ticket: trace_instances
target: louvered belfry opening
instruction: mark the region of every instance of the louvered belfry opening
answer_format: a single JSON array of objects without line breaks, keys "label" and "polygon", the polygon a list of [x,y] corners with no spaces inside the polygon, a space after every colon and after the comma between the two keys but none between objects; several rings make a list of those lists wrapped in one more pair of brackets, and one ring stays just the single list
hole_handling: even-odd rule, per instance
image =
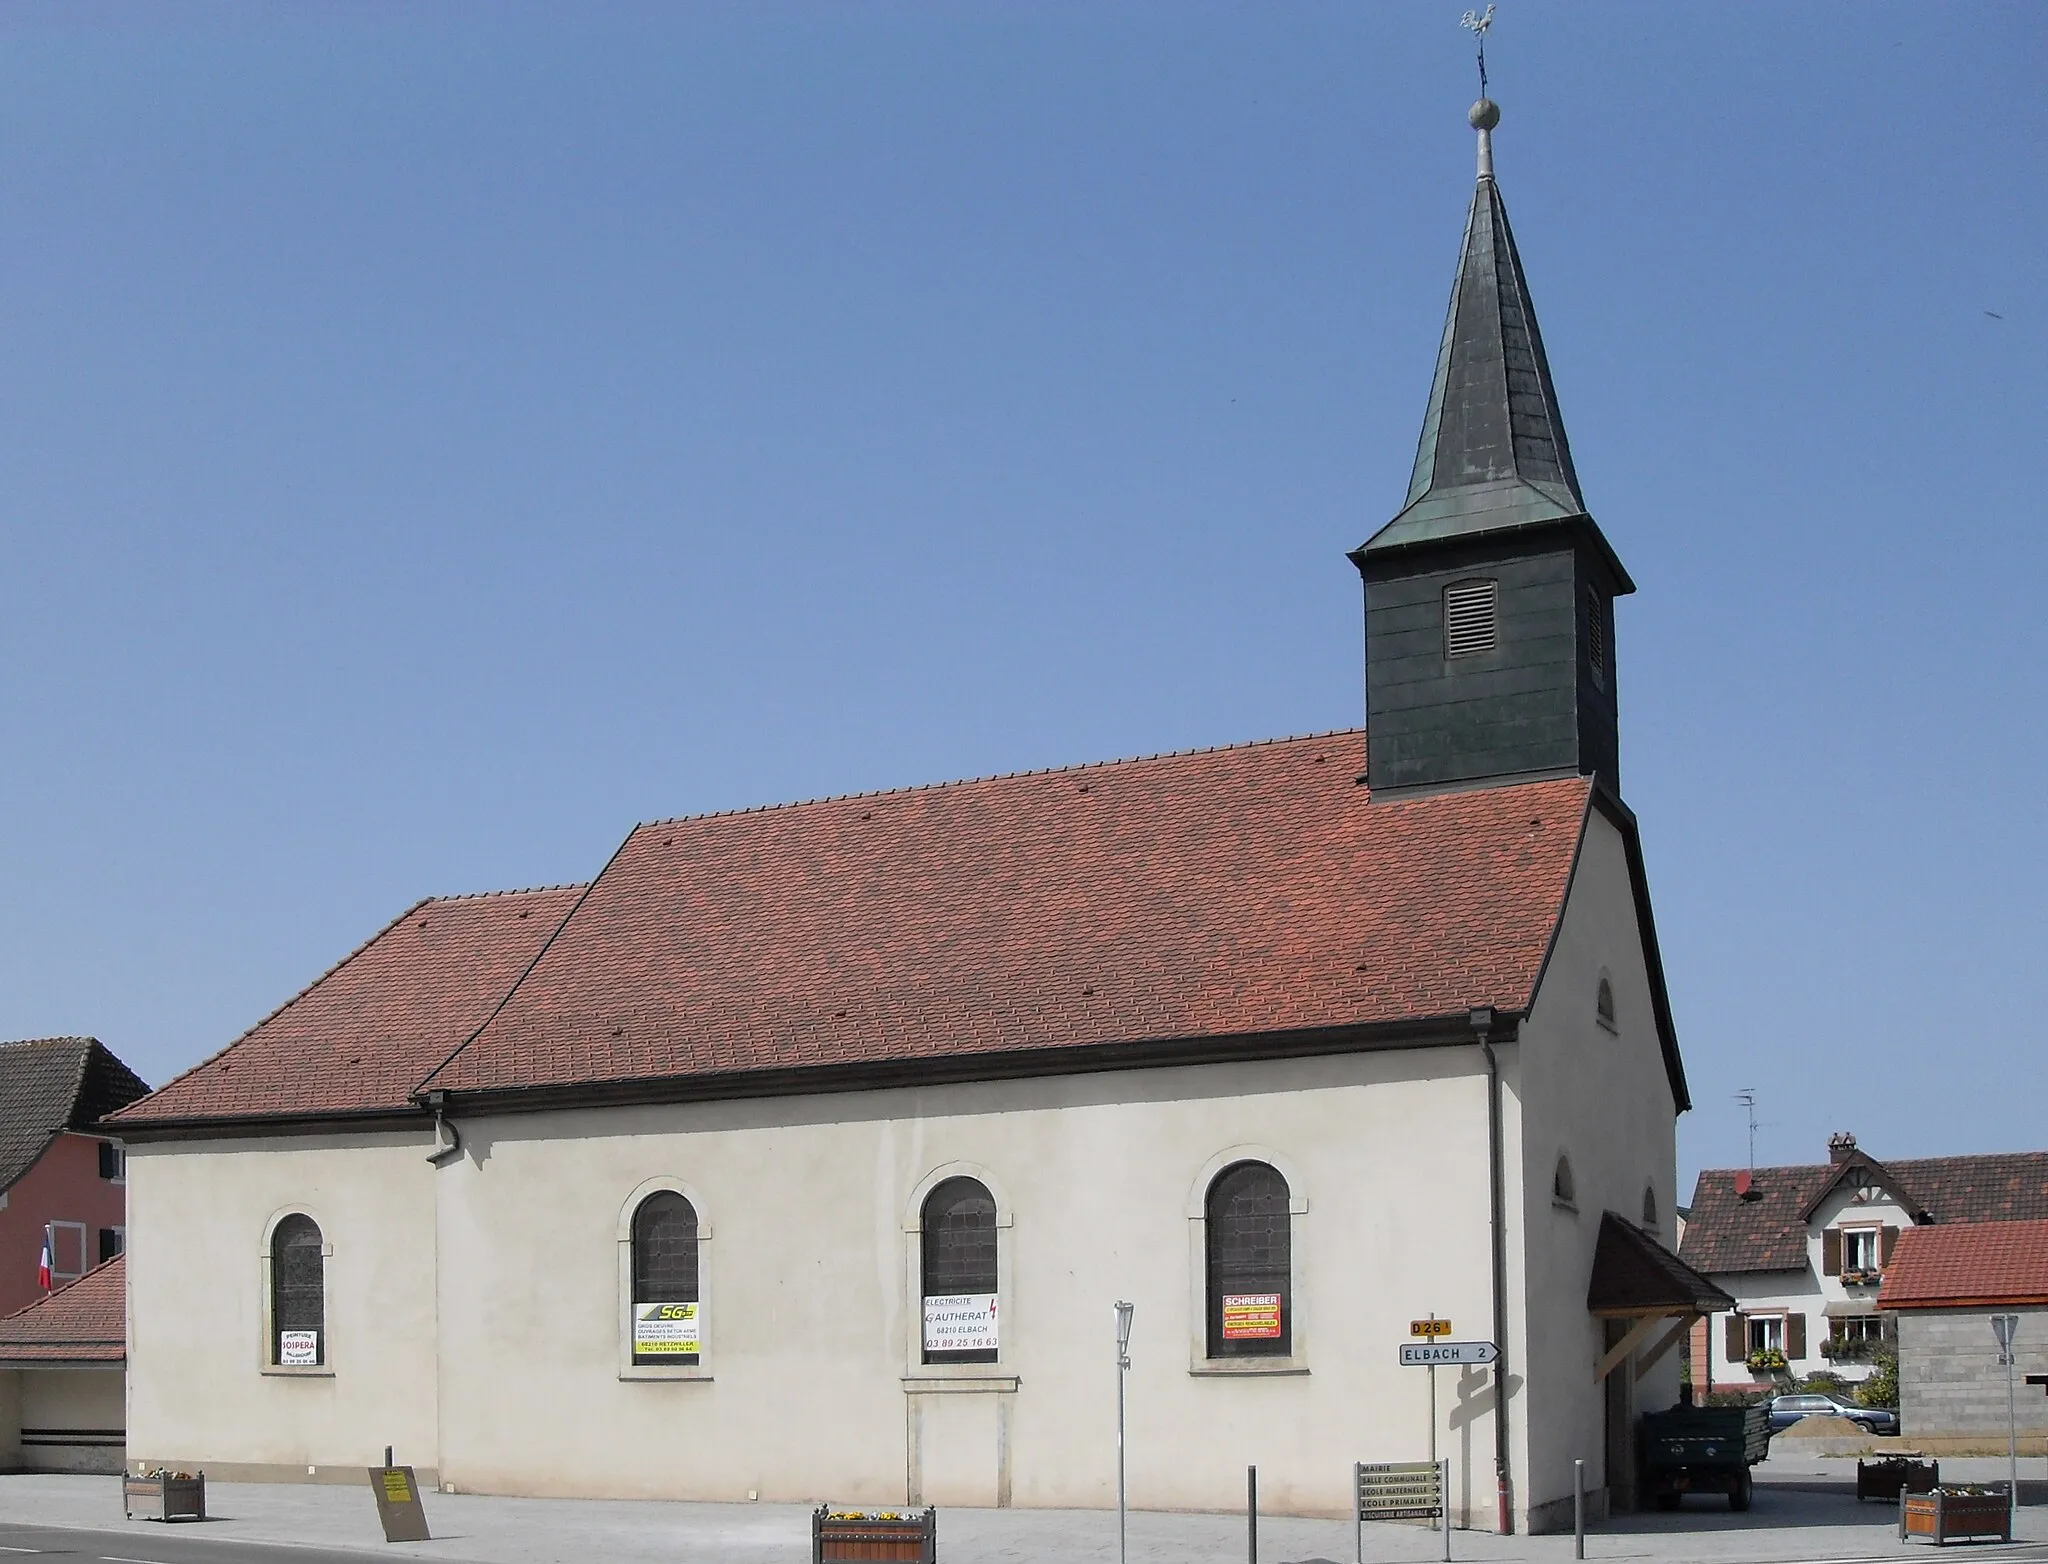
[{"label": "louvered belfry opening", "polygon": [[1264,1355],[1289,1356],[1292,1350],[1291,1233],[1288,1184],[1278,1170],[1261,1162],[1242,1162],[1225,1169],[1212,1183],[1205,1204],[1207,1351],[1211,1358]]},{"label": "louvered belfry opening", "polygon": [[1451,659],[1493,651],[1498,643],[1497,603],[1499,583],[1494,579],[1459,582],[1444,589],[1445,655]]},{"label": "louvered belfry opening", "polygon": [[[309,1216],[294,1213],[280,1220],[272,1232],[272,1362],[308,1366],[324,1364],[324,1277],[323,1238],[318,1224]],[[286,1333],[297,1336],[312,1332],[311,1363],[303,1363],[303,1351],[286,1352]]]},{"label": "louvered belfry opening", "polygon": [[[999,1292],[996,1205],[988,1189],[976,1179],[962,1176],[943,1180],[927,1196],[921,1212],[921,1292],[923,1298],[956,1298],[969,1295],[993,1297]],[[997,1349],[988,1348],[952,1351],[925,1347],[924,1362],[976,1363],[997,1361]]]},{"label": "louvered belfry opening", "polygon": [[[699,1219],[689,1199],[672,1191],[660,1191],[643,1201],[634,1214],[632,1247],[633,1303],[694,1304],[700,1301]],[[695,1365],[700,1361],[698,1353],[645,1353],[635,1350],[635,1363]]]}]

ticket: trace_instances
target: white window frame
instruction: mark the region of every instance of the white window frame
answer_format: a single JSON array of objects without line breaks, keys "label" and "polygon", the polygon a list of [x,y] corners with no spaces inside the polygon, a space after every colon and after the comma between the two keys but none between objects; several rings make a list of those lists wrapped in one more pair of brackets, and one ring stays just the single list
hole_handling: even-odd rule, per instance
[{"label": "white window frame", "polygon": [[[264,1225],[260,1250],[261,1330],[257,1345],[259,1372],[267,1377],[326,1379],[336,1377],[338,1358],[333,1306],[332,1261],[335,1251],[328,1222],[309,1206],[293,1205],[274,1209]],[[273,1262],[273,1240],[280,1222],[293,1215],[305,1216],[316,1224],[321,1235],[322,1277],[322,1363],[315,1365],[285,1365],[273,1361],[275,1292]]]},{"label": "white window frame", "polygon": [[[1883,1229],[1880,1223],[1841,1224],[1838,1229],[1842,1246],[1841,1271],[1845,1274],[1853,1270],[1871,1273],[1881,1272],[1883,1265]],[[1850,1250],[1852,1239],[1868,1242],[1871,1259],[1869,1265],[1855,1265],[1851,1263]]]},{"label": "white window frame", "polygon": [[[92,1268],[91,1228],[87,1223],[53,1219],[47,1225],[50,1230],[51,1268],[52,1291],[61,1283],[77,1280]],[[60,1268],[62,1245],[58,1242],[57,1234],[59,1230],[74,1231],[78,1234],[78,1257],[83,1268],[75,1271]]]},{"label": "white window frame", "polygon": [[[707,1203],[695,1187],[676,1177],[665,1175],[646,1180],[632,1191],[620,1209],[617,1226],[618,1290],[617,1326],[618,1378],[622,1381],[656,1381],[707,1382],[713,1379],[713,1355],[717,1316],[713,1305],[712,1224]],[[640,1206],[654,1194],[673,1193],[689,1201],[697,1220],[699,1331],[698,1363],[685,1365],[635,1363],[633,1351],[633,1223]]]},{"label": "white window frame", "polygon": [[[957,1380],[1002,1382],[997,1388],[1015,1388],[1018,1378],[1015,1368],[1018,1321],[1015,1311],[1014,1244],[1008,1236],[1014,1225],[1014,1209],[1002,1183],[990,1169],[978,1163],[956,1160],[931,1168],[913,1187],[903,1213],[905,1297],[904,1384],[914,1390],[924,1381]],[[995,1363],[928,1363],[923,1357],[923,1206],[937,1185],[957,1176],[975,1179],[988,1191],[996,1206],[998,1355]]]},{"label": "white window frame", "polygon": [[[1238,1144],[1217,1153],[1201,1166],[1190,1187],[1186,1210],[1189,1236],[1189,1375],[1200,1378],[1234,1378],[1263,1375],[1296,1376],[1309,1374],[1310,1309],[1308,1305],[1307,1226],[1309,1200],[1300,1170],[1291,1158],[1264,1144]],[[1289,1305],[1292,1310],[1289,1356],[1208,1357],[1208,1291],[1206,1225],[1208,1194],[1215,1180],[1229,1167],[1242,1162],[1259,1162],[1273,1167],[1287,1183],[1289,1194]]]},{"label": "white window frame", "polygon": [[[1750,1353],[1775,1349],[1781,1353],[1786,1353],[1786,1310],[1745,1312],[1745,1363]],[[1755,1339],[1755,1328],[1760,1325],[1766,1327],[1765,1334],[1777,1338],[1758,1344]]]}]

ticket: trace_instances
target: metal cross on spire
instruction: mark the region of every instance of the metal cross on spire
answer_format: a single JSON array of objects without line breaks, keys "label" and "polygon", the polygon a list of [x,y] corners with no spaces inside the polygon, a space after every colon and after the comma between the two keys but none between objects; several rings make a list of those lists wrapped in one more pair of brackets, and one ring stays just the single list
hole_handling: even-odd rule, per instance
[{"label": "metal cross on spire", "polygon": [[1488,97],[1487,73],[1484,50],[1487,35],[1495,15],[1495,5],[1489,3],[1483,13],[1468,9],[1461,18],[1460,25],[1474,34],[1477,45],[1477,58],[1481,99]]}]

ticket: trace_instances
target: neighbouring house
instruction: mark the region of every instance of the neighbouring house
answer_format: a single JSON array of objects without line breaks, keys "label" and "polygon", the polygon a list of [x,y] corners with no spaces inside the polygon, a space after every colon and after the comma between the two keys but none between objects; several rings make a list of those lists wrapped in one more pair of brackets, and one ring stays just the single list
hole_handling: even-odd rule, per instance
[{"label": "neighbouring house", "polygon": [[1995,1315],[2015,1316],[2011,1408],[2022,1451],[2048,1455],[2048,1401],[2027,1379],[2048,1372],[2048,1219],[1923,1226],[1903,1233],[1877,1299],[1880,1308],[1897,1319],[1901,1423],[1915,1442],[1937,1452],[2004,1453],[2008,1435],[2008,1374],[1992,1322]]},{"label": "neighbouring house", "polygon": [[118,1256],[0,1321],[0,1469],[116,1473],[123,1469],[125,1450],[125,1266]]},{"label": "neighbouring house", "polygon": [[[638,825],[587,887],[423,901],[226,1049],[111,1119],[130,1147],[130,1460],[236,1477],[353,1481],[386,1444],[439,1486],[517,1494],[1105,1507],[1118,1497],[1109,1424],[1116,1302],[1132,1301],[1130,1499],[1156,1509],[1234,1505],[1251,1461],[1271,1507],[1348,1514],[1353,1462],[1449,1457],[1455,1523],[1545,1530],[1570,1526],[1577,1457],[1602,1504],[1629,1501],[1636,1414],[1672,1403],[1690,1322],[1734,1300],[1673,1255],[1676,1115],[1690,1106],[1654,930],[1638,825],[1620,794],[1613,600],[1634,587],[1584,505],[1490,157],[1494,105],[1478,104],[1479,175],[1409,492],[1397,516],[1350,556],[1364,583],[1368,729]],[[1434,1314],[1471,1350],[1431,1375],[1401,1360],[1412,1321]]]},{"label": "neighbouring house", "polygon": [[1872,1353],[1892,1336],[1879,1290],[1904,1234],[1918,1227],[2048,1219],[2048,1152],[1877,1161],[1860,1148],[1851,1133],[1831,1136],[1828,1163],[1802,1166],[1707,1170],[1700,1173],[1679,1251],[1682,1258],[1736,1298],[1735,1309],[1694,1330],[1692,1380],[1699,1388],[1759,1387],[1825,1369],[1854,1384],[1870,1376]]},{"label": "neighbouring house", "polygon": [[[13,1313],[120,1253],[125,1237],[124,1156],[119,1141],[96,1128],[100,1118],[147,1094],[148,1086],[100,1042],[88,1037],[57,1037],[0,1044],[0,1315]],[[46,1244],[51,1260],[48,1285],[41,1279],[40,1266]]]}]

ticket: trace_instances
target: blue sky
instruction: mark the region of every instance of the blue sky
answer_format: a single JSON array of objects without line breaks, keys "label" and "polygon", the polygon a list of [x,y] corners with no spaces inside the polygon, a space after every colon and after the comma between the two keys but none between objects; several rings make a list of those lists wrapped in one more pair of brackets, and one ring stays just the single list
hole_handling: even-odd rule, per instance
[{"label": "blue sky", "polygon": [[[636,819],[1348,726],[1360,719],[1361,593],[1344,555],[1401,502],[1471,183],[1472,55],[1452,4],[219,5],[14,2],[0,32],[0,1036],[92,1031],[156,1081],[219,1047],[420,895],[586,879]],[[1589,503],[1641,587],[1618,611],[1624,791],[1639,814],[1696,1110],[1681,1122],[1682,1175],[1745,1155],[1737,1087],[1758,1088],[1761,1160],[1818,1160],[1838,1127],[1882,1157],[2042,1146],[2036,981],[2043,930],[2044,426],[2042,7],[1505,4],[1491,46],[1499,166]]]}]

